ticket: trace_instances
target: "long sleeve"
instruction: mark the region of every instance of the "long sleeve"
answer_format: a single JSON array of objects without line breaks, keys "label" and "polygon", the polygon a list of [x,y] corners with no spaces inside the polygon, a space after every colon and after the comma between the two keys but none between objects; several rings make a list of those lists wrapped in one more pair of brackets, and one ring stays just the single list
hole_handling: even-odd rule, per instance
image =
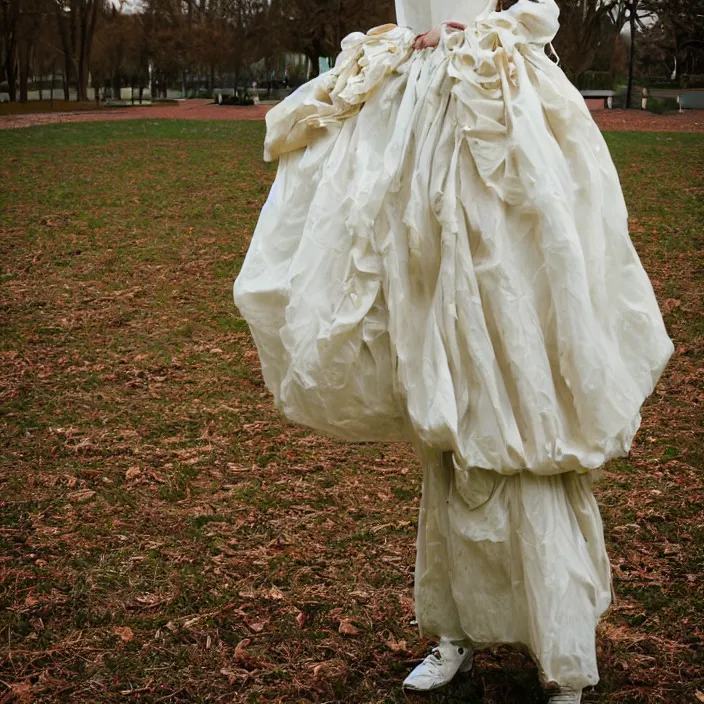
[{"label": "long sleeve", "polygon": [[408,27],[419,33],[427,31],[433,26],[430,0],[396,0],[396,5],[397,23],[401,26]]},{"label": "long sleeve", "polygon": [[454,21],[470,24],[482,15],[496,8],[496,0],[396,0],[397,21],[399,25],[409,27],[417,32],[424,32],[443,22]]}]

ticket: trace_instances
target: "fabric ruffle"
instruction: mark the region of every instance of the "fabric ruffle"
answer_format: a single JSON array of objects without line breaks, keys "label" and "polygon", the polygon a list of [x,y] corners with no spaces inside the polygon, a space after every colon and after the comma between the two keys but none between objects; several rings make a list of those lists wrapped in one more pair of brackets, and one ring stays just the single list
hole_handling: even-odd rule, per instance
[{"label": "fabric ruffle", "polygon": [[423,489],[419,518],[415,588],[416,617],[422,636],[470,642],[476,650],[501,644],[520,645],[534,657],[544,683],[552,682],[579,689],[595,685],[599,680],[594,634],[599,620],[611,603],[610,562],[605,548],[603,528],[589,476],[571,473],[543,478],[527,472],[510,478],[493,472],[479,469],[463,470],[454,467],[450,456],[423,447]]},{"label": "fabric ruffle", "polygon": [[292,420],[352,441],[391,441],[415,437],[438,450],[453,451],[461,464],[513,475],[526,469],[539,474],[589,471],[628,451],[640,423],[639,411],[673,352],[653,291],[628,235],[626,206],[609,152],[582,99],[542,48],[557,32],[558,12],[554,1],[521,0],[508,11],[485,16],[465,31],[445,32],[438,48],[414,53],[411,30],[390,26],[347,37],[335,69],[306,85],[267,115],[266,157],[281,159],[278,174],[235,287],[236,302],[253,331],[266,381],[280,409]]}]

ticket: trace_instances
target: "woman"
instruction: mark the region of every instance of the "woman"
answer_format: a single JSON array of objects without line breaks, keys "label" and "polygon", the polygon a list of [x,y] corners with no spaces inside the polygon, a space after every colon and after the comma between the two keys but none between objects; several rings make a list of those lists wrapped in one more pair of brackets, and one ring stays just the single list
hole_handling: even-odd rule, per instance
[{"label": "woman", "polygon": [[610,602],[610,570],[599,512],[591,490],[591,475],[609,459],[627,454],[640,422],[640,409],[673,353],[654,294],[629,238],[625,203],[609,152],[580,95],[544,51],[558,29],[558,10],[553,0],[521,0],[508,11],[494,12],[495,0],[397,0],[398,24],[346,37],[335,69],[309,83],[269,113],[265,155],[281,164],[235,288],[235,301],[252,328],[266,381],[280,409],[292,420],[352,441],[413,441],[424,465],[415,585],[417,619],[422,633],[439,638],[439,645],[403,684],[416,691],[437,688],[471,666],[473,650],[500,643],[520,644],[533,655],[544,681],[556,687],[551,704],[579,703],[582,689],[597,683],[595,627]]}]

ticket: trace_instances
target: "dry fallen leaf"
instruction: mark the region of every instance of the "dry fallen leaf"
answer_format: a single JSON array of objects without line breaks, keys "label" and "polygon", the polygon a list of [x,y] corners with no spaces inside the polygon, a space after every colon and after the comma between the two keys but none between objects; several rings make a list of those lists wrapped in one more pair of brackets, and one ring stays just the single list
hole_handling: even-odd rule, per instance
[{"label": "dry fallen leaf", "polygon": [[240,676],[238,672],[232,670],[227,668],[220,669],[220,674],[228,678],[228,684],[233,685],[237,680],[239,676]]},{"label": "dry fallen leaf", "polygon": [[24,682],[19,683],[9,683],[10,692],[19,704],[31,704],[32,700],[32,687],[30,683]]},{"label": "dry fallen leaf", "polygon": [[662,309],[665,314],[668,314],[682,305],[681,300],[669,298],[671,299],[666,299],[662,305]]},{"label": "dry fallen leaf", "polygon": [[305,613],[301,611],[296,617],[296,623],[298,628],[301,629],[303,628],[307,620],[307,617]]},{"label": "dry fallen leaf", "polygon": [[125,478],[129,481],[138,477],[142,474],[140,467],[133,466],[128,469],[125,474]]},{"label": "dry fallen leaf", "polygon": [[156,595],[152,594],[145,594],[145,595],[136,596],[135,600],[146,608],[152,608],[158,606],[162,603],[168,600],[163,599]]},{"label": "dry fallen leaf", "polygon": [[339,633],[343,635],[347,635],[351,636],[358,635],[361,631],[348,619],[344,619],[340,621],[339,629]]},{"label": "dry fallen leaf", "polygon": [[328,661],[310,664],[314,680],[339,680],[344,679],[344,674],[346,670],[345,664],[339,660],[335,659]]},{"label": "dry fallen leaf", "polygon": [[84,489],[78,491],[72,492],[67,495],[68,500],[74,503],[81,503],[87,501],[97,494],[94,490]]},{"label": "dry fallen leaf", "polygon": [[113,634],[119,636],[122,641],[126,643],[131,642],[134,638],[133,632],[130,627],[115,627],[113,630]]},{"label": "dry fallen leaf", "polygon": [[411,616],[415,615],[415,606],[413,598],[410,597],[405,594],[400,594],[398,598],[399,604],[402,610],[407,616]]},{"label": "dry fallen leaf", "polygon": [[262,621],[252,622],[247,622],[247,624],[251,630],[255,632],[255,633],[259,633],[264,630],[265,626],[269,623],[269,619],[266,619]]},{"label": "dry fallen leaf", "polygon": [[234,655],[234,660],[241,663],[245,665],[252,664],[253,660],[247,653],[246,650],[249,645],[251,645],[252,640],[248,638],[241,640],[235,648]]},{"label": "dry fallen leaf", "polygon": [[394,652],[403,652],[407,651],[407,642],[404,640],[397,641],[393,634],[391,634],[386,642],[387,647]]},{"label": "dry fallen leaf", "polygon": [[284,600],[284,595],[277,587],[273,586],[268,593],[268,598],[275,600]]},{"label": "dry fallen leaf", "polygon": [[704,693],[701,692],[697,690],[696,692],[695,690],[695,696],[699,702],[704,702]]}]

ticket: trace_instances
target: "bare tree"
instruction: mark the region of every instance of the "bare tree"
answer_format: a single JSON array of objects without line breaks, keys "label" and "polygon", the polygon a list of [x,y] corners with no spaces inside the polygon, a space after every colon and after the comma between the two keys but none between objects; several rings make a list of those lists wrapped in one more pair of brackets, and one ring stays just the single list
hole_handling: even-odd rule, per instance
[{"label": "bare tree", "polygon": [[661,49],[670,54],[676,79],[681,80],[684,73],[704,72],[704,0],[641,0],[644,11],[648,12],[654,19],[655,23],[648,33],[650,40]]},{"label": "bare tree", "polygon": [[28,98],[28,86],[31,74],[35,72],[36,64],[35,60],[43,23],[49,9],[48,3],[44,0],[24,0],[22,4],[18,22],[17,53],[17,61],[19,84],[19,102],[26,102]]},{"label": "bare tree", "polygon": [[289,49],[299,51],[307,56],[312,66],[313,75],[317,75],[320,57],[335,58],[339,52],[341,39],[350,31],[364,31],[376,25],[394,21],[394,6],[392,0],[291,0],[286,6],[284,16],[283,31],[289,39]]},{"label": "bare tree", "polygon": [[39,26],[34,37],[31,68],[32,77],[39,78],[39,85],[40,99],[43,99],[42,86],[43,79],[50,77],[50,97],[53,105],[53,92],[55,76],[62,59],[62,53],[58,36],[53,18],[53,10],[51,0],[39,0],[41,11]]},{"label": "bare tree", "polygon": [[630,32],[630,39],[628,69],[628,78],[625,109],[630,109],[632,105],[632,94],[633,90],[636,48],[636,44],[639,27],[639,13],[642,9],[641,4],[641,0],[629,0],[624,3],[628,16],[628,21]]},{"label": "bare tree", "polygon": [[0,35],[2,43],[3,74],[8,85],[8,93],[12,102],[16,101],[17,91],[17,48],[18,30],[20,18],[20,0],[0,0]]},{"label": "bare tree", "polygon": [[267,42],[269,38],[266,27],[267,13],[267,3],[262,0],[225,0],[223,11],[224,26],[226,27],[226,38],[230,41],[228,63],[234,74],[235,93],[240,83],[240,76],[244,67],[265,57]]},{"label": "bare tree", "polygon": [[91,57],[95,32],[99,15],[99,11],[102,7],[102,0],[53,0],[55,14],[60,40],[64,55],[65,87],[65,99],[69,100],[69,87],[71,79],[75,78],[77,93],[77,100],[82,101],[87,100],[88,77],[90,69]]},{"label": "bare tree", "polygon": [[612,47],[623,25],[617,26],[620,19],[619,12],[624,0],[557,0],[561,10],[560,29],[555,41],[556,48],[562,59],[568,74],[578,85],[582,75],[590,69],[600,48],[609,43]]},{"label": "bare tree", "polygon": [[2,47],[2,70],[0,78],[4,77],[7,82],[11,101],[27,102],[29,81],[47,62],[54,49],[48,32],[46,19],[51,11],[51,0],[0,0],[0,47]]}]

